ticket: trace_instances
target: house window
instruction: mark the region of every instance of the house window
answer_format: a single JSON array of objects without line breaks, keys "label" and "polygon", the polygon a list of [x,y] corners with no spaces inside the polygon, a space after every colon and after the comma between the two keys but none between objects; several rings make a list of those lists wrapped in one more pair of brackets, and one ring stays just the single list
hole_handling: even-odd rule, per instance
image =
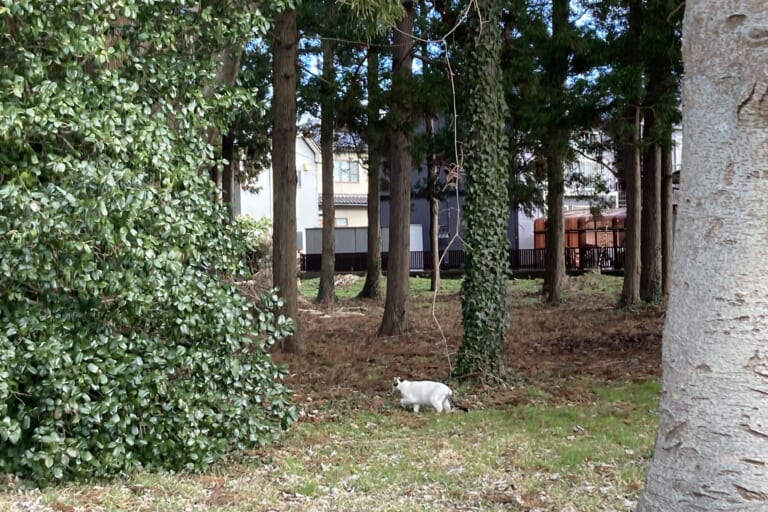
[{"label": "house window", "polygon": [[355,161],[334,161],[334,182],[359,183],[359,163]]},{"label": "house window", "polygon": [[301,178],[302,180],[301,172],[298,168],[296,171],[296,178],[297,188],[301,188]]},{"label": "house window", "polygon": [[335,226],[339,227],[343,227],[348,226],[348,218],[335,217]]}]

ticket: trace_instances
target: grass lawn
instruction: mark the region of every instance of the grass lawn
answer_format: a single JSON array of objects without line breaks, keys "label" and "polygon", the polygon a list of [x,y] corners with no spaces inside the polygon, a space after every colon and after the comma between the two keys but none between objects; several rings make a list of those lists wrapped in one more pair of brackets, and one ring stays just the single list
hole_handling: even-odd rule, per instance
[{"label": "grass lawn", "polygon": [[[585,276],[569,283],[564,305],[552,307],[538,302],[539,280],[510,282],[510,321],[506,365],[520,383],[490,389],[453,384],[458,402],[470,410],[439,415],[428,409],[416,414],[401,409],[389,391],[392,375],[444,379],[460,342],[459,280],[444,280],[435,316],[419,313],[433,308],[428,279],[412,279],[413,332],[400,338],[375,338],[382,302],[352,300],[362,285],[362,279],[337,290],[343,306],[352,305],[365,313],[352,315],[330,308],[301,318],[309,348],[300,357],[275,353],[276,359],[289,365],[288,382],[301,416],[277,444],[219,462],[204,475],[141,473],[110,482],[70,484],[41,490],[24,489],[9,479],[0,493],[0,511],[315,511],[386,511],[503,510],[568,512],[572,511],[632,511],[641,487],[655,436],[659,390],[657,346],[662,322],[656,309],[626,311],[613,308],[621,280],[599,276]],[[316,291],[317,279],[302,282],[302,293],[311,298]],[[440,321],[446,339],[438,340],[433,322]]]},{"label": "grass lawn", "polygon": [[[365,280],[364,276],[350,275],[344,276],[351,276],[349,284],[341,285],[337,285],[335,289],[337,297],[341,299],[349,299],[355,297],[359,294],[363,287]],[[433,294],[430,290],[430,281],[429,277],[412,277],[410,280],[410,289],[413,299],[418,300]],[[307,299],[312,300],[317,296],[319,285],[319,278],[311,278],[309,279],[302,279],[299,285],[299,293]],[[461,279],[453,278],[442,278],[439,295],[459,293],[461,285]],[[382,291],[386,286],[386,276],[381,277]],[[341,276],[337,276],[338,281]]]},{"label": "grass lawn", "polygon": [[521,390],[530,397],[527,403],[439,415],[432,412],[410,413],[390,405],[374,413],[346,402],[303,411],[302,420],[291,428],[280,444],[216,466],[207,475],[140,474],[116,482],[67,486],[39,491],[4,492],[0,497],[0,510],[104,511],[283,510],[503,510],[594,511],[631,510],[641,486],[655,431],[658,382],[646,381],[594,385],[580,380],[571,384],[594,398],[586,403],[571,403],[532,387]]}]

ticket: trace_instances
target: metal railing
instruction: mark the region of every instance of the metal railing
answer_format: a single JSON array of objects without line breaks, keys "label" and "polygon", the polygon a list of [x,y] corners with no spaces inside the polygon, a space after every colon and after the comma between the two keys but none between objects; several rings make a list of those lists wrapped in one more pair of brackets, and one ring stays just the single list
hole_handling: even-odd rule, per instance
[{"label": "metal railing", "polygon": [[[566,270],[587,270],[591,269],[612,270],[623,270],[624,258],[624,247],[578,247],[580,248],[565,248],[565,262]],[[509,251],[508,266],[509,270],[544,270],[546,249],[521,249]],[[363,253],[341,253],[335,255],[335,272],[351,272],[366,271],[367,254]],[[441,270],[459,270],[463,268],[465,263],[465,254],[463,250],[450,250],[442,255]],[[410,267],[412,271],[432,270],[432,261],[430,251],[410,251]],[[321,255],[317,254],[301,255],[300,269],[306,272],[316,272],[320,270]],[[386,271],[388,262],[388,253],[382,253],[382,269]]]}]

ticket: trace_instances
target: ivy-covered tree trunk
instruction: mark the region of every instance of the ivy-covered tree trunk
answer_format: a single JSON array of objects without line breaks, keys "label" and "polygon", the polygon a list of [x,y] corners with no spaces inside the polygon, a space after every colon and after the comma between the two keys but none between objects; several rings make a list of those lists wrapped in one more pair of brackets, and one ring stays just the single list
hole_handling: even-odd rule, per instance
[{"label": "ivy-covered tree trunk", "polygon": [[[334,63],[334,41],[327,37],[322,39],[322,76],[320,101],[321,105],[321,116],[320,139],[322,162],[322,244],[320,280],[316,302],[323,304],[330,304],[335,300],[334,281],[335,259],[335,219],[334,186],[333,139],[334,127],[334,100],[336,92],[336,81]],[[327,0],[327,12],[329,20],[333,18],[334,12],[334,0]]]},{"label": "ivy-covered tree trunk", "polygon": [[[272,163],[274,176],[273,215],[274,220],[273,235],[273,281],[284,301],[282,312],[285,316],[295,319],[298,311],[297,258],[296,235],[297,231],[296,208],[296,189],[297,185],[295,147],[297,133],[296,122],[297,45],[298,39],[295,10],[287,10],[276,15],[274,33],[273,81],[274,94],[272,104],[273,120]],[[283,341],[283,350],[289,352],[301,352],[302,342],[298,324],[296,325],[294,334]]]},{"label": "ivy-covered tree trunk", "polygon": [[465,159],[465,168],[467,184],[464,210],[466,259],[464,280],[462,284],[462,318],[464,333],[453,376],[488,381],[498,378],[503,370],[502,362],[507,318],[507,279],[508,249],[507,222],[509,211],[506,165],[507,158],[505,130],[506,108],[500,73],[501,42],[500,25],[501,3],[497,0],[479,0],[469,15],[469,43],[465,83],[471,85],[467,103],[469,135]]},{"label": "ivy-covered tree trunk", "polygon": [[367,202],[367,244],[366,277],[364,285],[359,295],[362,298],[378,298],[381,294],[381,272],[382,268],[381,257],[380,222],[380,187],[381,141],[379,118],[380,93],[378,81],[379,56],[376,48],[370,47],[367,58],[368,99],[366,136],[368,148],[368,179]]},{"label": "ivy-covered tree trunk", "polygon": [[[647,302],[658,302],[661,297],[661,220],[660,216],[661,204],[661,149],[658,135],[659,121],[652,107],[646,108],[644,117],[643,130],[643,145],[641,184],[642,201],[641,218],[641,259],[640,298]],[[656,107],[655,94],[649,94],[648,98]]]},{"label": "ivy-covered tree trunk", "polygon": [[413,19],[413,3],[409,1],[404,3],[406,14],[398,23],[393,38],[393,47],[390,125],[390,207],[389,250],[385,307],[379,334],[384,336],[400,334],[409,329],[410,229],[410,209],[412,158],[411,154],[412,138],[412,118],[411,105],[408,100],[412,75]]}]

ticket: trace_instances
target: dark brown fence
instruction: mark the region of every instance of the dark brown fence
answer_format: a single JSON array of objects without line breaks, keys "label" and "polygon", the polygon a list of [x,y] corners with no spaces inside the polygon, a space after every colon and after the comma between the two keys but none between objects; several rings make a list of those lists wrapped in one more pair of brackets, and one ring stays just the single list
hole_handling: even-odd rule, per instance
[{"label": "dark brown fence", "polygon": [[[582,247],[565,249],[565,262],[567,270],[586,270],[590,269],[613,270],[623,270],[624,247]],[[509,251],[509,270],[543,270],[545,266],[545,249],[521,249]],[[335,271],[340,272],[352,272],[365,271],[367,257],[365,253],[355,253],[351,254],[335,254]],[[465,253],[461,250],[450,250],[441,255],[441,270],[459,270],[463,268],[465,261]],[[410,256],[411,269],[415,271],[432,269],[431,251],[411,251]],[[321,255],[317,254],[301,255],[301,271],[316,272],[320,270]],[[387,270],[388,253],[382,253],[382,269]]]}]

